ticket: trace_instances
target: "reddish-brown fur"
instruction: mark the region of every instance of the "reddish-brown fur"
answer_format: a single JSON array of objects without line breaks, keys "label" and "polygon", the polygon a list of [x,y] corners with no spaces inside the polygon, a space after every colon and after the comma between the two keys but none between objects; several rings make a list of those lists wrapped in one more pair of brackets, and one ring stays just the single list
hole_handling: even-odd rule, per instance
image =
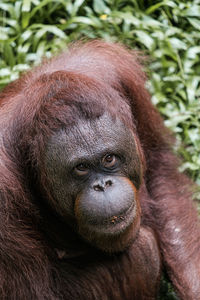
[{"label": "reddish-brown fur", "polygon": [[[154,284],[148,279],[157,280],[155,273],[153,260],[151,267],[145,265],[145,257],[150,257],[150,249],[157,250],[153,240],[142,256],[139,246],[144,244],[142,239],[151,232],[143,229],[146,225],[154,230],[158,238],[162,260],[172,282],[181,299],[197,300],[200,296],[200,227],[196,210],[191,200],[190,191],[191,184],[185,176],[177,172],[177,162],[170,148],[170,138],[161,118],[150,102],[150,97],[145,87],[145,77],[138,60],[137,54],[131,53],[121,46],[97,41],[84,44],[79,43],[72,47],[68,53],[64,53],[23,76],[22,78],[9,85],[1,94],[0,125],[0,292],[0,299],[89,299],[137,299],[152,299],[152,294],[148,292]],[[66,92],[73,98],[79,97],[77,103],[89,95],[95,105],[90,105],[87,109],[89,115],[93,116],[98,113],[98,103],[107,91],[111,97],[111,105],[116,92],[130,105],[137,134],[144,157],[144,182],[139,192],[142,213],[142,237],[124,254],[108,257],[95,250],[75,243],[69,231],[68,241],[64,241],[63,228],[51,213],[40,202],[40,195],[37,190],[37,177],[33,171],[37,169],[41,156],[44,151],[45,137],[60,126],[69,124],[76,121],[76,103],[56,103],[65,96],[68,83],[71,89]],[[71,72],[70,82],[65,81],[65,71]],[[84,88],[79,78],[83,77],[85,83]],[[68,112],[62,115],[62,111],[67,108]]]}]

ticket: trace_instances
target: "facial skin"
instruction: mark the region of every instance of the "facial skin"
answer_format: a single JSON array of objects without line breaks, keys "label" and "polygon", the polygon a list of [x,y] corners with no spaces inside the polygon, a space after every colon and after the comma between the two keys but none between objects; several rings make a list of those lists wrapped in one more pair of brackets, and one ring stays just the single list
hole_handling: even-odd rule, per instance
[{"label": "facial skin", "polygon": [[127,246],[136,235],[140,222],[140,209],[137,197],[137,189],[139,188],[141,175],[141,163],[132,131],[126,128],[119,119],[114,120],[111,116],[105,114],[99,118],[91,121],[81,119],[77,125],[66,129],[64,128],[54,134],[48,142],[47,149],[44,159],[44,167],[46,175],[48,179],[51,196],[50,204],[64,220],[76,230],[82,238],[99,248],[106,251],[121,251]]}]

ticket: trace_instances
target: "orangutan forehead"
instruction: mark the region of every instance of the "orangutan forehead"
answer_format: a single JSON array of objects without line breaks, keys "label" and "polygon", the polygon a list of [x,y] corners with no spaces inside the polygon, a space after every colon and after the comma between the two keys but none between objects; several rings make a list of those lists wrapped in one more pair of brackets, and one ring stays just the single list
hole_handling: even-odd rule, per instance
[{"label": "orangutan forehead", "polygon": [[59,156],[65,153],[70,161],[76,158],[72,156],[80,156],[89,157],[106,152],[116,152],[126,148],[129,152],[135,151],[136,149],[133,132],[125,126],[121,120],[117,118],[116,119],[112,118],[109,114],[105,113],[100,117],[94,120],[88,121],[89,120],[80,119],[77,124],[70,127],[62,129],[55,133],[50,139],[48,143],[48,149],[47,154]]}]

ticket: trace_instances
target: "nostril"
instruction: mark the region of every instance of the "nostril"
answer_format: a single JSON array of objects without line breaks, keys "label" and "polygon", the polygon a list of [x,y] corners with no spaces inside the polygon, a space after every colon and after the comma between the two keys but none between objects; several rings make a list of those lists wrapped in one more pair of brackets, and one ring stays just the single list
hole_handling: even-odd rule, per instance
[{"label": "nostril", "polygon": [[107,180],[105,183],[105,187],[108,187],[112,185],[112,181],[111,180]]},{"label": "nostril", "polygon": [[104,191],[104,187],[98,184],[96,185],[93,186],[93,187],[95,191]]},{"label": "nostril", "polygon": [[93,185],[93,189],[96,191],[101,192],[106,191],[104,190],[109,187],[114,183],[110,180],[105,180],[104,182],[104,179],[101,183],[97,183]]}]

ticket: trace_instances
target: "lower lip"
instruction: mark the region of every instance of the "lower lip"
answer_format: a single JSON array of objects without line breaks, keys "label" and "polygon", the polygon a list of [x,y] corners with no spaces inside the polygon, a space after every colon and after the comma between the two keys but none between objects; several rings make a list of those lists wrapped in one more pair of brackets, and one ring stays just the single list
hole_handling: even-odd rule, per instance
[{"label": "lower lip", "polygon": [[136,207],[134,203],[130,206],[130,207],[125,213],[125,214],[118,216],[114,216],[98,224],[93,225],[89,224],[86,225],[88,228],[90,232],[94,232],[98,234],[110,235],[110,236],[122,233],[123,232],[133,223],[135,215],[136,215]]}]

